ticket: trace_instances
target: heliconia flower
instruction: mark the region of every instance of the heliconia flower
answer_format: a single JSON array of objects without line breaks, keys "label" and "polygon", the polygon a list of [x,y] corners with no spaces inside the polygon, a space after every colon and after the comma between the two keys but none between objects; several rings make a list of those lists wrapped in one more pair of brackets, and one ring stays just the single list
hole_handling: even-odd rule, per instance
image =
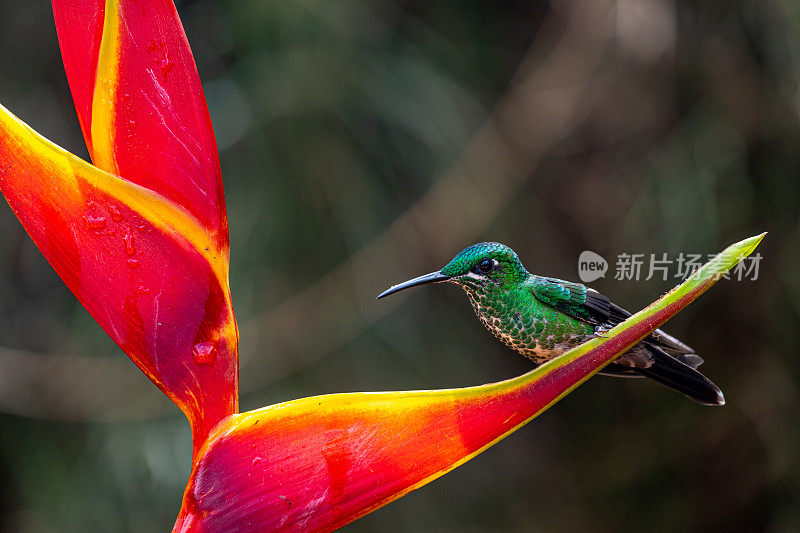
[{"label": "heliconia flower", "polygon": [[452,470],[530,421],[694,300],[757,246],[764,234],[733,244],[679,286],[602,337],[594,339],[519,377],[494,384],[458,389],[401,392],[334,394],[292,401],[233,416],[218,425],[196,459],[174,531],[332,531],[388,503]]},{"label": "heliconia flower", "polygon": [[188,415],[194,437],[193,464],[175,531],[297,530],[331,531],[454,469],[531,420],[683,308],[756,247],[763,235],[734,244],[680,286],[613,330],[518,378],[478,387],[445,390],[327,395],[297,400],[238,414],[238,334],[228,286],[228,229],[216,146],[197,71],[175,9],[170,0],[52,0],[66,71],[93,166],[52,144],[0,106],[0,189],[39,249],[94,318],[144,373]]}]

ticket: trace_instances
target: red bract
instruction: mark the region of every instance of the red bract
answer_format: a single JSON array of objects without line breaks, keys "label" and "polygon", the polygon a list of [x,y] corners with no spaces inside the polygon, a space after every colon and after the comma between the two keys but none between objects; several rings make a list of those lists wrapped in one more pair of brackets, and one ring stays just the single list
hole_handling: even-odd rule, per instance
[{"label": "red bract", "polygon": [[237,332],[228,283],[228,231],[215,143],[197,72],[175,9],[170,0],[53,0],[53,6],[65,67],[94,167],[48,142],[0,106],[0,189],[38,247],[76,296],[128,356],[187,414],[194,436],[193,467],[175,529],[181,531],[291,530],[328,531],[348,523],[455,468],[531,420],[692,301],[756,246],[762,235],[734,245],[675,290],[610,332],[607,338],[596,339],[527,374],[508,381],[465,389],[329,395],[292,401],[237,415],[238,389]]},{"label": "red bract", "polygon": [[[147,293],[125,291],[123,307],[142,307],[141,316],[128,316],[142,331],[141,337],[124,341],[133,347],[120,344],[129,356],[183,409],[192,423],[195,450],[218,421],[237,410],[238,392],[237,332],[228,289],[229,246],[227,220],[216,144],[197,69],[172,0],[149,1],[53,0],[53,9],[63,60],[86,142],[95,166],[155,192],[184,209],[196,219],[192,230],[206,240],[198,249],[171,254],[143,235],[124,236],[127,255],[138,244],[144,254],[149,246],[154,269],[141,268],[128,283],[136,286],[140,277]],[[108,204],[109,213],[103,213],[103,202],[94,202],[93,218],[105,214],[108,223],[115,222],[114,204]],[[210,256],[209,266],[188,265],[195,254]],[[146,254],[130,260],[145,263]],[[114,333],[93,313],[117,342]]]},{"label": "red bract", "polygon": [[162,194],[194,215],[226,255],[228,246],[227,220],[217,150],[210,119],[196,67],[178,15],[171,0],[124,1],[84,0],[53,0],[53,10],[63,59],[84,136],[95,166]]},{"label": "red bract", "polygon": [[128,356],[184,411],[191,422],[196,450],[219,420],[237,411],[237,332],[229,295],[227,255],[189,212],[159,195],[90,165],[39,136],[0,106],[0,189],[40,250],[84,306]]},{"label": "red bract", "polygon": [[[216,145],[197,70],[172,1],[121,2],[54,0],[53,6],[64,62],[82,128],[95,167],[86,164],[37,136],[4,110],[3,193],[48,260],[96,320],[139,367],[185,412],[192,425],[195,452],[217,422],[238,410],[238,337],[228,286],[228,230]],[[142,201],[134,205],[123,193],[138,194]]]},{"label": "red bract", "polygon": [[218,426],[196,460],[175,530],[179,531],[233,531],[246,530],[331,531],[386,504],[448,472],[521,427],[655,329],[713,285],[727,271],[755,248],[763,235],[734,244],[673,291],[611,331],[518,378],[478,387],[447,390],[342,394],[314,397],[293,401],[233,416]]}]

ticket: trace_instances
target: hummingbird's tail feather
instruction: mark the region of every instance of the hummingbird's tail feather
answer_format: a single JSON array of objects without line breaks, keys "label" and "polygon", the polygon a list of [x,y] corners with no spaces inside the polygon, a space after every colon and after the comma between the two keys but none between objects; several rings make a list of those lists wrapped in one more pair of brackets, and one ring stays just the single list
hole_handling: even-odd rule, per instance
[{"label": "hummingbird's tail feather", "polygon": [[701,357],[696,354],[692,353],[683,353],[675,356],[676,359],[681,362],[695,370],[701,365],[702,365],[704,361]]},{"label": "hummingbird's tail feather", "polygon": [[685,395],[696,402],[706,405],[724,405],[725,401],[723,393],[714,383],[693,367],[703,361],[698,356],[687,358],[686,363],[667,354],[659,348],[645,343],[648,350],[653,356],[653,364],[646,368],[634,368],[635,372],[662,384]]}]

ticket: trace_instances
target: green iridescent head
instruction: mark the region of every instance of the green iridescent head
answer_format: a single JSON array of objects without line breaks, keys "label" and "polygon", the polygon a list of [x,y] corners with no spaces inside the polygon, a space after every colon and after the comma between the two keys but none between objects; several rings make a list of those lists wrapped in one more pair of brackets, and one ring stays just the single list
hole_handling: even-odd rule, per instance
[{"label": "green iridescent head", "polygon": [[510,286],[524,281],[529,275],[521,263],[516,253],[509,247],[500,243],[492,242],[473,244],[460,252],[440,271],[430,273],[393,286],[378,296],[380,298],[409,287],[427,283],[447,281],[456,283],[466,289],[486,288],[495,286],[502,290]]},{"label": "green iridescent head", "polygon": [[519,277],[523,278],[528,275],[515,252],[504,244],[493,242],[486,242],[472,245],[459,252],[440,272],[446,276],[457,277],[471,273],[485,277],[501,276],[514,278]]}]

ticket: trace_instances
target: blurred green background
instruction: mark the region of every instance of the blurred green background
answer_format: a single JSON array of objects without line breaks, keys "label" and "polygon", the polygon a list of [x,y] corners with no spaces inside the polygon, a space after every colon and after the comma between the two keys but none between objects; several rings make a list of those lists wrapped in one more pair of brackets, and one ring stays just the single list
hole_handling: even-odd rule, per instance
[{"label": "blurred green background", "polygon": [[[450,1],[198,0],[177,3],[205,86],[220,149],[231,231],[233,296],[241,331],[242,409],[328,392],[438,388],[479,384],[524,373],[531,365],[485,333],[460,290],[443,285],[416,289],[376,303],[374,296],[393,283],[436,269],[468,243],[493,239],[513,246],[531,272],[577,280],[579,252],[591,249],[610,260],[610,272],[592,285],[629,309],[639,309],[679,280],[615,281],[615,257],[622,253],[713,253],[744,237],[766,231],[758,281],[724,281],[669,323],[668,330],[691,345],[706,359],[703,370],[726,392],[727,406],[709,409],[643,380],[592,379],[528,426],[448,475],[347,527],[346,531],[800,531],[800,56],[800,3],[785,1]],[[184,418],[108,339],[55,276],[3,201],[0,211],[0,528],[11,531],[167,531],[173,524],[189,469],[190,435]],[[0,102],[53,141],[86,158],[57,46],[49,2],[0,0]]]}]

